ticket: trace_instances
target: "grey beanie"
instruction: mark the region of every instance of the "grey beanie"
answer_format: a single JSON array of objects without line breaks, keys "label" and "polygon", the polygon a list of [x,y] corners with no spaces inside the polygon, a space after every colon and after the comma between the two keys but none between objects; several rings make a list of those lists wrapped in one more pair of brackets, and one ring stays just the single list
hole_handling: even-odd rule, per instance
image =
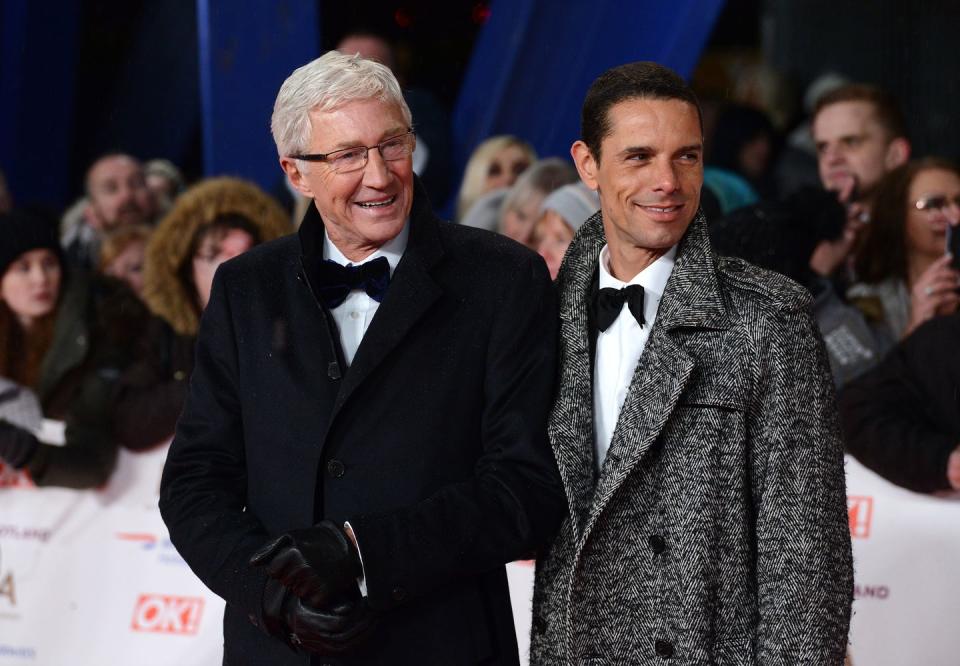
[{"label": "grey beanie", "polygon": [[587,219],[599,210],[600,206],[599,198],[596,192],[590,189],[581,182],[572,184],[565,185],[551,192],[543,201],[540,211],[542,213],[548,210],[552,210],[558,213],[566,222],[575,233]]},{"label": "grey beanie", "polygon": [[462,225],[484,229],[490,231],[495,231],[499,228],[500,212],[502,204],[509,192],[509,188],[500,188],[484,194],[476,200],[460,221]]}]

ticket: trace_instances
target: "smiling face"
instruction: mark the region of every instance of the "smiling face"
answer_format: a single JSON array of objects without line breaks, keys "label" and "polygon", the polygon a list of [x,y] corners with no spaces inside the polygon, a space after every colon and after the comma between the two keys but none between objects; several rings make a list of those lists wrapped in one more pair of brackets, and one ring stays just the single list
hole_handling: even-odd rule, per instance
[{"label": "smiling face", "polygon": [[[327,163],[313,162],[303,172],[295,160],[282,156],[280,161],[293,186],[305,196],[312,198],[322,218],[329,238],[350,261],[359,261],[399,234],[409,214],[413,198],[413,172],[411,156],[385,162],[377,149],[368,151],[368,161],[363,169],[348,173],[337,173]],[[306,153],[326,153],[347,148],[376,145],[385,139],[402,134],[410,129],[398,105],[374,98],[349,102],[331,111],[314,111],[310,113],[311,135]]]},{"label": "smiling face", "polygon": [[0,296],[25,329],[29,330],[38,319],[52,312],[57,302],[61,279],[61,267],[57,257],[50,249],[35,249],[21,254],[7,269],[0,281]]},{"label": "smiling face", "polygon": [[908,195],[905,230],[905,238],[908,255],[922,255],[932,258],[938,258],[945,253],[946,230],[948,226],[957,224],[960,211],[956,203],[951,203],[939,210],[918,210],[914,204],[919,200],[945,196],[949,202],[960,201],[960,176],[952,171],[941,169],[927,169],[917,173],[910,186]]},{"label": "smiling face", "polygon": [[608,110],[610,131],[602,140],[599,160],[582,141],[576,142],[571,151],[582,179],[591,189],[598,190],[606,236],[611,253],[612,269],[617,270],[617,257],[635,256],[637,261],[629,261],[633,275],[616,276],[626,281],[678,242],[683,236],[696,213],[703,179],[702,138],[698,113],[695,107],[684,101],[672,99],[635,99],[620,101]]}]

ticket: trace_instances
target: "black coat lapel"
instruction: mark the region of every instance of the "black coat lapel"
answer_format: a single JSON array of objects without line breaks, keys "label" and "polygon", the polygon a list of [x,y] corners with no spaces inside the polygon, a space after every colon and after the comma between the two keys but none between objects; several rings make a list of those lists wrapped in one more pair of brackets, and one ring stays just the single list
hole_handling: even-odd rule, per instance
[{"label": "black coat lapel", "polygon": [[410,219],[410,233],[404,254],[395,271],[388,290],[360,344],[352,364],[344,377],[333,411],[333,419],[356,390],[397,346],[443,292],[429,272],[443,255],[438,226],[441,222],[433,215],[427,195],[417,181]]}]

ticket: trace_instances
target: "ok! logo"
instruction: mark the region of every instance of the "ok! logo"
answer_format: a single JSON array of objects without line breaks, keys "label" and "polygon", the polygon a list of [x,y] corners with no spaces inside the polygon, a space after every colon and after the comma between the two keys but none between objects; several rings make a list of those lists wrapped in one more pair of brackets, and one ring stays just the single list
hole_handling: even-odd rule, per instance
[{"label": "ok! logo", "polygon": [[853,538],[867,539],[870,535],[873,510],[873,498],[868,496],[847,496],[848,517],[851,536]]},{"label": "ok! logo", "polygon": [[132,626],[134,631],[192,635],[197,633],[204,603],[203,599],[198,597],[186,597],[152,594],[144,594],[139,597],[135,608]]}]

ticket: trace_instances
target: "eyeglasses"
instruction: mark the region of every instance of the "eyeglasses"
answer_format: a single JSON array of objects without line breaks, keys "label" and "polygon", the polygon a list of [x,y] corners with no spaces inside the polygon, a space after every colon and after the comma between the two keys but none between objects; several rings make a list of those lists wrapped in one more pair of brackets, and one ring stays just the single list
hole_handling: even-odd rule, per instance
[{"label": "eyeglasses", "polygon": [[960,194],[951,198],[945,195],[930,195],[915,201],[914,206],[921,211],[933,212],[935,211],[940,212],[952,204],[960,210]]},{"label": "eyeglasses", "polygon": [[415,132],[411,127],[407,132],[387,138],[373,146],[358,146],[339,150],[324,154],[302,154],[289,156],[290,158],[303,160],[311,162],[323,162],[327,164],[337,173],[347,173],[361,170],[366,166],[368,159],[368,151],[374,149],[378,150],[383,160],[389,162],[403,159],[412,154],[415,144]]}]

